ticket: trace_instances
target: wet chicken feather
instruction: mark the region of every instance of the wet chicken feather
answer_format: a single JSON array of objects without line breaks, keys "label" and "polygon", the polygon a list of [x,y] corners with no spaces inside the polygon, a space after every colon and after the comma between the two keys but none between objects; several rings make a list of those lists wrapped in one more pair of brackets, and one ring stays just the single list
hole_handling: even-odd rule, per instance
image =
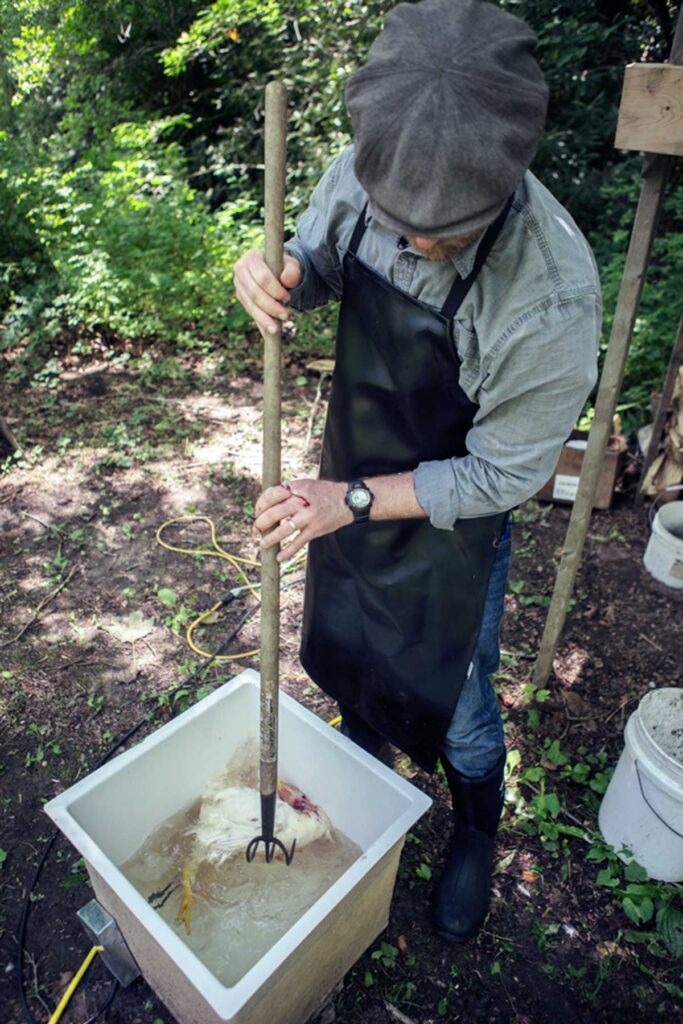
[{"label": "wet chicken feather", "polygon": [[[245,850],[247,845],[261,830],[261,804],[259,791],[253,788],[221,785],[220,781],[215,781],[203,796],[197,822],[187,830],[193,841],[191,852],[183,867],[183,896],[177,916],[178,923],[183,922],[187,933],[191,934],[191,918],[194,884],[199,867],[205,863],[217,866]],[[300,789],[292,784],[280,781],[278,785],[274,833],[289,850],[295,839],[298,850],[320,839],[331,838],[331,822],[322,808],[310,801]]]}]

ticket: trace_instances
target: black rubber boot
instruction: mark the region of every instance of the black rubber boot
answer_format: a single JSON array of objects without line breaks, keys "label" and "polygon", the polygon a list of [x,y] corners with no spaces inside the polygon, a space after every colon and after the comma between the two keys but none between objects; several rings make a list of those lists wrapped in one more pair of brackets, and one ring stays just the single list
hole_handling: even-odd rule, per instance
[{"label": "black rubber boot", "polygon": [[445,757],[441,758],[451,792],[455,827],[450,850],[435,898],[435,922],[438,933],[448,942],[464,942],[478,932],[488,913],[493,859],[494,840],[503,805],[505,753],[504,752],[493,770],[483,778],[471,779],[459,773]]},{"label": "black rubber boot", "polygon": [[362,720],[356,713],[341,704],[339,708],[342,715],[342,720],[340,731],[363,749],[381,761],[389,767],[393,767],[393,755],[390,743],[379,733]]}]

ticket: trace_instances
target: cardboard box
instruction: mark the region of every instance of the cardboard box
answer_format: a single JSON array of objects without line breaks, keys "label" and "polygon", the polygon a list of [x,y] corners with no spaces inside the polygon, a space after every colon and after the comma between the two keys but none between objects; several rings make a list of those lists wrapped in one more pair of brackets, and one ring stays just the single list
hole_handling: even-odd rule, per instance
[{"label": "cardboard box", "polygon": [[[538,500],[550,501],[567,504],[573,504],[577,493],[580,474],[587,445],[588,432],[575,430],[563,447],[553,477],[533,496]],[[623,436],[611,436],[604,458],[593,506],[598,509],[608,509],[611,504],[615,483],[620,467],[625,444]]]}]

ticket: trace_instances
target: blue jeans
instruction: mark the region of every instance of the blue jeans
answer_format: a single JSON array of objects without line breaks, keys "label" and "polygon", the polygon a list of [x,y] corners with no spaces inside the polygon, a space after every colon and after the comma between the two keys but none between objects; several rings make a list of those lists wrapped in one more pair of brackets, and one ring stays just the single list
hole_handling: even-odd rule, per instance
[{"label": "blue jeans", "polygon": [[490,677],[500,665],[499,630],[504,608],[504,600],[511,556],[510,526],[508,521],[499,540],[487,591],[479,636],[471,664],[443,745],[443,753],[456,770],[468,777],[480,778],[488,774],[495,766],[504,750],[503,726],[496,695]]}]

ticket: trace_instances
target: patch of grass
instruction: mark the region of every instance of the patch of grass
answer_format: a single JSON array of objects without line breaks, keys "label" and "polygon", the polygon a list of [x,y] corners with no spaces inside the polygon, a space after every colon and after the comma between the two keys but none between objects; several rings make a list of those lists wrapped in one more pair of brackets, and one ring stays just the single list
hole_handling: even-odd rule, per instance
[{"label": "patch of grass", "polygon": [[63,752],[58,739],[48,739],[49,726],[45,724],[39,724],[32,721],[27,727],[27,734],[37,739],[37,746],[32,750],[27,750],[24,759],[24,767],[28,769],[37,766],[46,767],[48,754],[59,755]]},{"label": "patch of grass", "polygon": [[[619,928],[618,939],[630,944],[644,944],[653,956],[669,954],[677,958],[683,957],[683,910],[680,887],[650,879],[644,869],[632,859],[626,862],[600,835],[581,823],[581,815],[593,820],[598,804],[608,785],[610,773],[606,768],[604,752],[597,755],[584,754],[582,760],[575,760],[561,749],[560,740],[547,738],[543,741],[542,756],[545,762],[557,768],[557,780],[580,787],[581,796],[589,799],[590,808],[570,807],[546,769],[539,763],[516,774],[521,765],[518,751],[510,751],[507,788],[512,791],[512,803],[516,806],[515,825],[527,834],[537,836],[546,852],[567,864],[575,853],[575,843],[580,840],[582,856],[588,864],[601,865],[594,883],[610,894],[613,904],[637,929]],[[547,933],[536,928],[533,934],[538,944],[542,933],[543,949],[547,943]],[[601,975],[595,993],[605,980]],[[568,878],[568,870],[560,873]],[[627,858],[630,851],[622,851]]]}]

